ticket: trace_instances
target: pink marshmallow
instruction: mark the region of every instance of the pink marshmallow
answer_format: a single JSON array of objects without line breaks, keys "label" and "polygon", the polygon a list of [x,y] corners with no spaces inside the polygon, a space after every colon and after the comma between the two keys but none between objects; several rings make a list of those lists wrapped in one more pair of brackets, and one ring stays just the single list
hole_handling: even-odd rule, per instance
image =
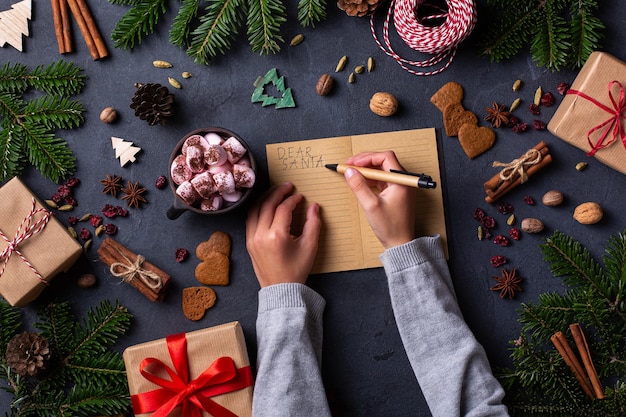
[{"label": "pink marshmallow", "polygon": [[204,172],[197,175],[193,178],[190,181],[196,192],[203,198],[208,198],[217,191],[216,186],[211,174],[208,172]]},{"label": "pink marshmallow", "polygon": [[233,174],[237,188],[252,188],[255,182],[256,178],[255,173],[253,169],[247,166],[238,164],[233,164]]},{"label": "pink marshmallow", "polygon": [[212,132],[211,132],[204,135],[204,139],[208,142],[209,145],[221,145],[224,141],[224,139],[219,134]]},{"label": "pink marshmallow", "polygon": [[182,199],[184,203],[191,206],[198,200],[199,196],[192,185],[190,181],[185,181],[177,187],[176,191],[176,195]]},{"label": "pink marshmallow", "polygon": [[238,190],[235,190],[234,192],[226,194],[222,194],[222,196],[223,200],[227,202],[234,203],[240,200],[243,194],[244,193]]},{"label": "pink marshmallow", "polygon": [[218,145],[209,145],[209,147],[205,150],[204,155],[205,162],[209,165],[220,165],[224,164],[227,160],[228,156],[226,150],[222,146]]},{"label": "pink marshmallow", "polygon": [[246,149],[241,142],[234,137],[230,137],[222,144],[228,155],[228,159],[230,163],[235,163],[246,153]]},{"label": "pink marshmallow", "polygon": [[188,147],[186,153],[186,161],[187,165],[191,171],[195,173],[199,173],[204,171],[204,150],[200,146],[192,145]]},{"label": "pink marshmallow", "polygon": [[230,163],[226,162],[224,164],[220,165],[211,165],[208,167],[208,171],[213,175],[223,172],[228,171],[232,171],[232,166]]},{"label": "pink marshmallow", "polygon": [[187,138],[183,144],[181,149],[181,153],[185,156],[187,152],[187,148],[190,146],[199,146],[203,149],[207,149],[209,145],[208,141],[202,136],[200,135],[193,135],[188,138]]},{"label": "pink marshmallow", "polygon": [[233,193],[236,189],[235,180],[233,175],[231,171],[225,171],[213,175],[213,179],[216,185],[218,191],[221,195]]},{"label": "pink marshmallow", "polygon": [[191,179],[193,175],[193,173],[186,164],[186,160],[185,156],[181,154],[174,159],[170,168],[170,175],[173,182],[178,185],[182,184],[182,183]]},{"label": "pink marshmallow", "polygon": [[211,196],[210,198],[202,199],[200,203],[200,206],[201,210],[206,211],[214,211],[219,210],[222,206],[223,200],[221,196],[215,195],[217,196]]}]

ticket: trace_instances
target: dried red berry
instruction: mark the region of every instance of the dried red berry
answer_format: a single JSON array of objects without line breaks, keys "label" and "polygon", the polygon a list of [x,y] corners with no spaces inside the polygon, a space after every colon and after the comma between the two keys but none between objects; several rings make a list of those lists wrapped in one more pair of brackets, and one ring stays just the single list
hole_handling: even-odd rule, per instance
[{"label": "dried red berry", "polygon": [[177,262],[182,262],[188,258],[189,254],[188,250],[184,248],[177,248],[175,252],[176,263]]},{"label": "dried red berry", "polygon": [[518,117],[514,116],[511,116],[509,119],[509,121],[508,125],[512,127],[520,123],[521,121]]},{"label": "dried red berry", "polygon": [[79,218],[75,216],[69,216],[68,218],[68,222],[70,225],[74,225],[78,223],[79,222]]},{"label": "dried red berry", "polygon": [[519,229],[514,227],[509,230],[509,235],[512,239],[517,240],[519,240],[521,237],[521,233]]},{"label": "dried red berry", "polygon": [[73,187],[78,185],[79,183],[80,185],[80,181],[78,178],[72,177],[65,181],[65,185],[66,185],[69,187]]},{"label": "dried red berry", "polygon": [[490,264],[494,267],[499,267],[505,264],[507,261],[506,257],[499,255],[495,255],[490,258]]},{"label": "dried red berry", "polygon": [[125,217],[129,214],[128,210],[121,206],[116,206],[115,209],[118,216]]},{"label": "dried red berry", "polygon": [[547,92],[542,96],[541,100],[541,104],[545,107],[549,107],[551,106],[555,103],[555,99],[552,93],[551,92]]},{"label": "dried red berry", "polygon": [[539,120],[534,120],[533,125],[534,129],[538,131],[542,131],[546,129],[546,125],[543,121]]},{"label": "dried red berry", "polygon": [[117,231],[117,226],[111,223],[108,223],[103,225],[103,232],[108,235],[112,235],[116,233]]},{"label": "dried red berry", "polygon": [[512,213],[514,209],[513,205],[507,202],[498,202],[497,205],[497,209],[499,213],[504,215]]},{"label": "dried red berry", "polygon": [[82,227],[79,233],[79,237],[84,240],[91,238],[91,232],[87,229]]},{"label": "dried red berry", "polygon": [[51,200],[55,202],[56,204],[60,204],[63,200],[63,196],[62,196],[58,193],[56,193],[51,196]]},{"label": "dried red berry", "polygon": [[525,196],[524,198],[524,202],[528,205],[535,205],[535,200],[530,196]]},{"label": "dried red berry", "polygon": [[158,189],[162,189],[166,187],[167,185],[167,180],[165,176],[162,175],[158,177],[155,182],[155,187]]},{"label": "dried red berry", "polygon": [[557,89],[558,93],[562,95],[566,94],[569,89],[569,84],[565,82],[562,82],[558,84]]},{"label": "dried red berry", "polygon": [[508,238],[506,236],[502,235],[497,235],[494,239],[494,243],[504,247],[508,246],[510,242]]},{"label": "dried red berry", "polygon": [[494,228],[496,224],[496,222],[494,218],[490,216],[484,216],[481,220],[481,222],[482,226],[488,229]]},{"label": "dried red berry", "polygon": [[534,115],[538,115],[540,114],[540,110],[539,106],[533,103],[532,102],[529,106],[529,111]]},{"label": "dried red berry", "polygon": [[113,217],[117,216],[117,211],[114,205],[106,204],[105,205],[102,209],[102,211],[103,215],[109,218],[113,218]]},{"label": "dried red berry", "polygon": [[74,207],[78,206],[77,200],[73,197],[72,196],[68,196],[64,198],[65,203]]},{"label": "dried red berry", "polygon": [[485,212],[480,208],[476,208],[474,211],[474,212],[473,216],[475,220],[480,220],[486,216]]},{"label": "dried red berry", "polygon": [[69,186],[65,185],[60,185],[57,190],[57,192],[62,198],[66,198],[70,196],[71,194],[71,190]]},{"label": "dried red berry", "polygon": [[525,132],[528,128],[528,127],[527,123],[519,123],[512,127],[512,131],[516,133],[521,133]]},{"label": "dried red berry", "polygon": [[101,225],[103,220],[101,216],[97,215],[92,215],[89,220],[90,225],[94,227],[97,227]]}]

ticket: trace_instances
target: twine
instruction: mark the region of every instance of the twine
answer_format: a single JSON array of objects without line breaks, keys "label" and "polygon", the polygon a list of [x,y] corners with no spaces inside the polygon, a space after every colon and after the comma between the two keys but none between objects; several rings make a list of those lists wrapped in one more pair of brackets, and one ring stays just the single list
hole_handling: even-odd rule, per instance
[{"label": "twine", "polygon": [[[4,260],[0,273],[0,277],[4,274],[9,260],[14,253],[18,255],[39,280],[47,285],[48,283],[36,269],[21,252],[18,246],[31,237],[39,233],[44,229],[51,217],[51,212],[42,207],[35,210],[36,204],[35,198],[33,196],[31,209],[19,225],[12,240],[10,240],[0,229],[0,235],[8,245],[0,254],[0,260]],[[37,213],[45,213],[42,217],[33,224],[32,221]]]},{"label": "twine", "polygon": [[509,163],[504,163],[496,161],[491,165],[494,167],[504,167],[500,173],[500,180],[507,181],[512,180],[515,174],[519,174],[522,184],[526,181],[528,177],[525,171],[525,167],[536,165],[542,160],[542,156],[539,150],[532,148],[525,153],[522,157],[515,159]]},{"label": "twine", "polygon": [[[392,0],[383,25],[383,40],[384,44],[380,41],[375,29],[374,14],[370,16],[370,29],[377,44],[387,55],[395,59],[399,65],[410,73],[420,76],[435,75],[446,69],[452,62],[456,53],[457,47],[472,31],[476,23],[476,8],[473,0],[446,0],[448,11],[424,2],[427,0]],[[393,50],[389,37],[389,24],[393,13],[394,17],[393,22],[398,34],[407,46],[421,53],[434,55],[430,58],[420,61],[412,61],[403,58]],[[429,6],[440,11],[440,13],[426,16],[418,20],[416,11],[421,6]],[[419,70],[423,68],[431,68],[448,59],[440,68],[427,71]],[[440,25],[426,25],[422,24],[436,20],[444,20]]]},{"label": "twine", "polygon": [[142,255],[137,255],[136,261],[134,263],[118,250],[118,252],[128,263],[118,262],[112,263],[110,267],[110,271],[113,276],[121,278],[125,282],[129,283],[137,277],[147,286],[153,290],[159,290],[163,285],[161,277],[153,271],[149,271],[142,268],[142,265],[145,259]]}]

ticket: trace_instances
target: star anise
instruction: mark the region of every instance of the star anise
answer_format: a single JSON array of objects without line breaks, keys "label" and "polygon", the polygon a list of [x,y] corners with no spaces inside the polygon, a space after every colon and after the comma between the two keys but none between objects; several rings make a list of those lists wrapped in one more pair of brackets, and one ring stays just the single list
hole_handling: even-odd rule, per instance
[{"label": "star anise", "polygon": [[497,102],[493,102],[492,107],[485,108],[487,115],[483,119],[491,123],[492,127],[497,128],[503,125],[505,125],[509,122],[509,118],[511,114],[507,109],[506,105],[498,104]]},{"label": "star anise", "polygon": [[121,191],[126,194],[121,198],[127,202],[128,207],[139,207],[141,203],[147,203],[147,200],[142,195],[148,190],[140,185],[139,182],[132,183],[131,181],[128,181]]},{"label": "star anise", "polygon": [[121,187],[121,183],[122,177],[116,175],[110,176],[112,175],[107,174],[105,179],[101,180],[100,182],[104,187],[102,192],[106,194],[110,194],[114,197],[116,197],[118,191]]},{"label": "star anise", "polygon": [[507,296],[510,299],[514,298],[516,293],[522,290],[519,284],[522,282],[522,278],[517,275],[515,267],[509,271],[505,269],[502,270],[502,275],[493,277],[498,283],[492,287],[491,290],[496,291],[500,291],[500,297],[503,298]]}]

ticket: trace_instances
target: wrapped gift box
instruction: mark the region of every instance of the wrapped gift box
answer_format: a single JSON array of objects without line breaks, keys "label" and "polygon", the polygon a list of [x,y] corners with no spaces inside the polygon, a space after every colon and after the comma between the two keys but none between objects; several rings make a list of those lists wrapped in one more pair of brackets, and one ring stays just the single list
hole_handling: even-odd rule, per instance
[{"label": "wrapped gift box", "polygon": [[[251,371],[243,332],[238,321],[196,331],[169,336],[165,338],[132,346],[126,349],[123,354],[133,409],[136,416],[149,416],[158,410],[161,414],[165,408],[172,409],[168,416],[182,416],[189,415],[189,411],[185,412],[184,407],[196,407],[191,403],[199,400],[189,397],[181,399],[178,393],[184,391],[191,385],[197,387],[197,396],[216,403],[232,414],[221,414],[202,410],[202,416],[209,417],[219,415],[251,416],[253,384]],[[225,377],[226,381],[207,379],[207,374],[215,373],[218,368],[229,368],[236,373]],[[173,390],[167,391],[164,387],[169,384],[158,380],[159,377],[165,380],[182,380]],[[166,368],[177,375],[172,377]]]},{"label": "wrapped gift box", "polygon": [[[626,145],[622,140],[616,128],[618,123],[625,129],[626,122],[624,108],[620,109],[620,86],[612,81],[620,82],[622,86],[626,86],[626,64],[607,53],[594,52],[590,56],[576,78],[548,125],[548,130],[556,136],[585,151],[589,156],[593,156],[603,163],[622,173],[626,174]],[[594,147],[606,145],[614,139],[613,143],[594,151]],[[615,106],[611,98],[615,101]]]},{"label": "wrapped gift box", "polygon": [[[22,306],[34,300],[54,277],[72,266],[82,253],[81,245],[69,234],[67,229],[52,215],[16,176],[0,188],[0,232],[4,235],[0,240],[0,254],[5,255],[0,258],[0,293],[12,306]],[[44,220],[49,215],[47,222]]]}]

